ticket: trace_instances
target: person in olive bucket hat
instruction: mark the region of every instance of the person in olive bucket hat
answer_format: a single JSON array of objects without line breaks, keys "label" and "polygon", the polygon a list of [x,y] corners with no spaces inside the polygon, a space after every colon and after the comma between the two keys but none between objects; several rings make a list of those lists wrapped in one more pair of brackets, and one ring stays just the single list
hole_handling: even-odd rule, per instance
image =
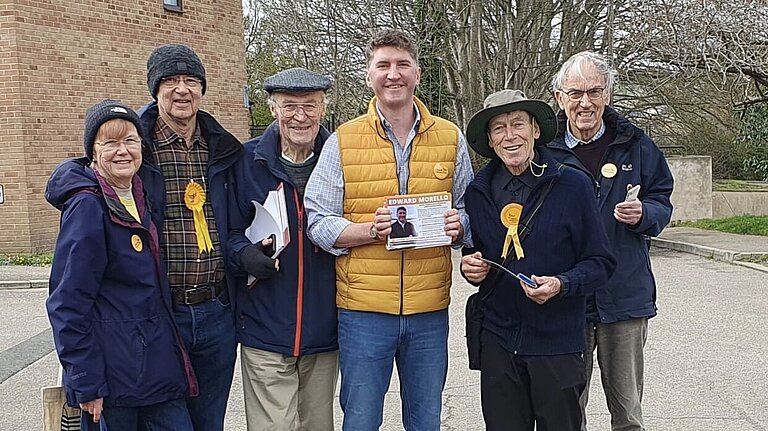
[{"label": "person in olive bucket hat", "polygon": [[[586,295],[607,281],[616,265],[600,223],[591,182],[583,173],[556,163],[542,147],[557,134],[554,112],[545,102],[528,98],[520,90],[502,90],[487,97],[481,110],[470,119],[466,133],[469,145],[478,153],[492,159],[467,187],[466,200],[474,246],[463,250],[461,269],[465,279],[479,287],[478,296],[483,318],[477,332],[468,331],[468,340],[479,340],[479,357],[469,365],[481,371],[481,394],[483,414],[487,430],[520,429],[546,431],[578,431],[581,424],[579,397],[586,380],[582,354],[585,348],[583,333]],[[493,269],[483,258],[493,260],[510,272]],[[533,283],[527,284],[512,274],[528,276]]]}]

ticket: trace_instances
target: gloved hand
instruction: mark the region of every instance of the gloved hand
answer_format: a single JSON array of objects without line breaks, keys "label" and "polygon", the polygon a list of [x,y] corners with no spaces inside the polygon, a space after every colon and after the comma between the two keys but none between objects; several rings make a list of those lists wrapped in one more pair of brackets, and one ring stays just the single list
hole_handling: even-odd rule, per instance
[{"label": "gloved hand", "polygon": [[265,250],[263,244],[253,244],[240,251],[240,261],[243,269],[251,275],[260,280],[268,279],[274,275],[279,270],[279,263],[276,259],[272,259],[265,254]]}]

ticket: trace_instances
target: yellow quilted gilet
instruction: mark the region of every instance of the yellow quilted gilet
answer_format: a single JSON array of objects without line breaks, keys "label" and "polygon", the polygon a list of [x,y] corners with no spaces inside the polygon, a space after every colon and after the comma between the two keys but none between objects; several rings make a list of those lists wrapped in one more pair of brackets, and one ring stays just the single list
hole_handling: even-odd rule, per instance
[{"label": "yellow quilted gilet", "polygon": [[[384,242],[380,242],[351,248],[349,254],[338,257],[336,261],[337,288],[336,305],[343,309],[407,315],[445,309],[449,306],[452,265],[450,247],[446,246],[415,250],[387,251]],[[353,222],[372,222],[376,209],[384,205],[384,197],[399,194],[393,143],[387,140],[376,109],[376,97],[369,102],[368,113],[339,126],[337,133],[345,186],[343,209],[345,218]],[[414,99],[421,118],[418,132],[412,143],[408,194],[439,192],[451,192],[458,144],[458,129],[453,123],[431,115],[422,102]]]}]

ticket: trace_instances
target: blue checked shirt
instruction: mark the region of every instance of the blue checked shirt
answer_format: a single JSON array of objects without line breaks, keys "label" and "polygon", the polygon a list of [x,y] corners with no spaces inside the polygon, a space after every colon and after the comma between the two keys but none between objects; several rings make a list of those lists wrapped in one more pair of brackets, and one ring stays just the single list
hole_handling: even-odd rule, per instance
[{"label": "blue checked shirt", "polygon": [[567,124],[565,138],[565,143],[569,149],[573,149],[578,145],[586,145],[599,139],[603,136],[606,130],[605,122],[601,121],[601,126],[597,132],[593,137],[586,141],[582,141],[575,137],[570,130],[570,123]]},{"label": "blue checked shirt", "polygon": [[[311,241],[323,249],[337,256],[348,253],[348,249],[333,246],[342,232],[351,222],[343,217],[344,179],[340,158],[337,133],[333,133],[325,143],[317,164],[308,182],[304,201],[308,219],[308,235]],[[467,143],[463,133],[459,130],[457,157],[454,173],[452,195],[454,208],[458,210],[464,231],[464,238],[454,243],[455,247],[472,245],[469,219],[465,211],[464,194],[467,186],[473,178],[473,172],[467,148]],[[408,135],[404,146],[400,145],[389,123],[377,109],[380,118],[388,139],[392,142],[396,158],[399,194],[406,194],[409,175],[409,163],[413,140],[417,133],[420,122],[420,115],[414,104],[416,120]]]}]

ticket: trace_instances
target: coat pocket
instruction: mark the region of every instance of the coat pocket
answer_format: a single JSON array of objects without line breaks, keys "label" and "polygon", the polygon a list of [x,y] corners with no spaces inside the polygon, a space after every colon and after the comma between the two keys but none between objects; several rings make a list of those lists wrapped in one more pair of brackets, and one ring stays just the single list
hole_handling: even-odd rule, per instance
[{"label": "coat pocket", "polygon": [[95,329],[104,357],[107,382],[110,389],[110,397],[116,398],[141,384],[147,360],[147,349],[157,335],[159,320],[158,316],[148,318],[125,320],[108,320],[95,322]]}]

